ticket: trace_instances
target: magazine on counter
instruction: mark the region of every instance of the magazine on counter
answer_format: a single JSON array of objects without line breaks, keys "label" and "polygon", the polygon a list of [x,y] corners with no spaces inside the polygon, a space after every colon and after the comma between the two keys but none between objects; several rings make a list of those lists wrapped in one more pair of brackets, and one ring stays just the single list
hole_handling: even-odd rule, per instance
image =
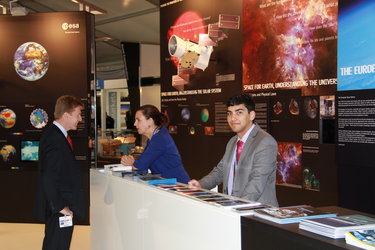
[{"label": "magazine on counter", "polygon": [[242,215],[253,215],[255,210],[262,209],[273,208],[272,206],[264,204],[261,204],[255,205],[252,204],[247,206],[235,207],[231,209],[236,212],[241,214]]},{"label": "magazine on counter", "polygon": [[336,216],[336,213],[332,213],[320,210],[314,207],[307,205],[298,205],[300,206],[281,207],[277,208],[273,208],[261,209],[254,211],[254,216],[267,220],[280,224],[296,223],[304,219],[306,219],[332,217]]},{"label": "magazine on counter", "polygon": [[156,185],[160,184],[171,185],[175,185],[177,181],[176,178],[166,178],[162,177],[158,174],[154,174],[156,175],[151,175],[135,176],[135,180],[140,182],[145,183],[149,185]]},{"label": "magazine on counter", "polygon": [[301,220],[299,227],[300,229],[308,231],[328,237],[336,239],[337,238],[344,238],[346,232],[360,230],[366,230],[375,229],[375,218],[370,217],[362,215],[354,214],[355,215],[339,216],[332,218],[320,218],[308,220]]},{"label": "magazine on counter", "polygon": [[370,250],[374,250],[375,248],[375,229],[373,230],[361,230],[350,232],[346,232],[345,235],[345,240],[347,244],[353,245],[360,248]]},{"label": "magazine on counter", "polygon": [[262,203],[250,201],[246,201],[234,199],[227,199],[229,200],[217,201],[215,202],[216,204],[228,209],[238,208],[242,207],[257,206],[261,204]]}]

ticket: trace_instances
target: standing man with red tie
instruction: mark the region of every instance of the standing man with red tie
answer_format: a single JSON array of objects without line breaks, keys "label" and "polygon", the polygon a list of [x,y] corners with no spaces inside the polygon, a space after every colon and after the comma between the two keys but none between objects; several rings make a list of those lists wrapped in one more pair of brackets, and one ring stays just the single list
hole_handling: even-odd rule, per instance
[{"label": "standing man with red tie", "polygon": [[85,216],[85,210],[83,192],[81,185],[80,170],[75,159],[73,151],[73,144],[68,134],[68,130],[77,130],[78,123],[82,121],[81,112],[84,106],[82,102],[74,96],[64,95],[57,99],[54,112],[55,120],[47,129],[43,134],[40,140],[39,153],[39,170],[38,189],[35,209],[34,212],[36,217],[45,223],[45,235],[43,243],[43,250],[69,250],[73,230],[73,219],[83,219]]},{"label": "standing man with red tie", "polygon": [[255,116],[255,104],[252,98],[246,94],[240,94],[230,98],[227,103],[227,120],[230,127],[237,135],[231,138],[226,147],[225,153],[223,157],[216,167],[207,175],[198,181],[196,180],[191,180],[188,186],[209,189],[213,188],[217,185],[223,183],[223,192],[230,195],[274,206],[278,206],[275,187],[276,171],[277,144],[274,138],[269,134],[263,130],[254,122]]}]

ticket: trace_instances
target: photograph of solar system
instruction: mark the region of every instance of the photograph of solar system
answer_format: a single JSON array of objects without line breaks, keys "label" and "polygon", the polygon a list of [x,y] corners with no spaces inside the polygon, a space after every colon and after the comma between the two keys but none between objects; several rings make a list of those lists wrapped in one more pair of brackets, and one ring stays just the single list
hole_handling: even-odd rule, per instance
[{"label": "photograph of solar system", "polygon": [[338,41],[338,91],[352,90],[375,89],[375,54],[368,51],[374,51],[375,47],[374,41],[375,37],[375,33],[368,30],[375,23],[375,2],[372,0],[348,0],[340,2],[338,23],[340,28],[339,33],[340,38]]},{"label": "photograph of solar system", "polygon": [[318,95],[322,93],[333,92],[336,88],[337,68],[336,70],[337,27],[338,5],[336,0],[306,0],[284,1],[261,1],[243,0],[243,45],[242,49],[243,81],[244,90],[265,91],[281,89],[302,89],[302,95]]},{"label": "photograph of solar system", "polygon": [[302,186],[302,143],[282,142],[278,142],[277,166],[276,181],[276,185],[281,185],[299,188],[303,187]]}]

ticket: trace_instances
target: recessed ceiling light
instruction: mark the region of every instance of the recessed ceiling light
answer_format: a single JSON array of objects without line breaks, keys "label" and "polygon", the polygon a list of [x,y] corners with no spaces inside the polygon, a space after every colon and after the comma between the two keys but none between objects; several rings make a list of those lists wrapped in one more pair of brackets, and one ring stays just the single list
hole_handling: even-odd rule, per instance
[{"label": "recessed ceiling light", "polygon": [[107,42],[113,40],[113,38],[108,36],[104,36],[106,37],[99,37],[95,38],[95,41],[100,42]]}]

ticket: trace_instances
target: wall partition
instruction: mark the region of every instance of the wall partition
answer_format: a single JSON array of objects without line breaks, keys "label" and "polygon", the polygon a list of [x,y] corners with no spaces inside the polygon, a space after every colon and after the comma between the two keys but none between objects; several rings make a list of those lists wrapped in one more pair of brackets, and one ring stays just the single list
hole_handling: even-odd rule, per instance
[{"label": "wall partition", "polygon": [[53,113],[55,101],[59,96],[67,94],[76,96],[84,102],[83,121],[71,135],[75,148],[74,153],[81,169],[83,186],[89,200],[88,184],[89,186],[88,170],[91,162],[94,158],[88,145],[90,137],[94,134],[92,128],[91,111],[94,93],[90,91],[94,86],[95,79],[94,50],[93,15],[83,12],[63,12],[59,13],[40,13],[21,16],[0,15],[0,91],[1,95],[0,104],[0,188],[4,202],[1,208],[0,221],[19,222],[33,222],[32,213],[36,187],[39,139],[44,129],[52,123],[54,119]]}]

